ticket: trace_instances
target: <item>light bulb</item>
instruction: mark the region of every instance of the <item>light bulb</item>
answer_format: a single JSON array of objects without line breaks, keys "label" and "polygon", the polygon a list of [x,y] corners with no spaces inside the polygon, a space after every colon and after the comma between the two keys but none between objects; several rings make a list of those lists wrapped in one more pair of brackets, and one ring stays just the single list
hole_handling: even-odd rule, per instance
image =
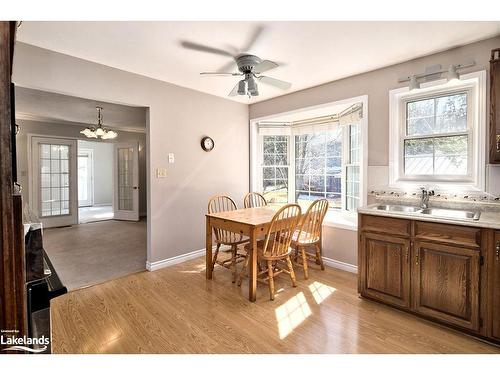
[{"label": "light bulb", "polygon": [[418,81],[416,76],[414,75],[410,77],[409,84],[409,89],[410,91],[421,88],[420,87],[420,83]]},{"label": "light bulb", "polygon": [[450,65],[448,70],[447,77],[448,82],[455,82],[459,80],[459,75],[458,73],[455,65]]},{"label": "light bulb", "polygon": [[97,136],[103,136],[105,133],[103,128],[99,127],[100,128],[97,128],[95,132]]},{"label": "light bulb", "polygon": [[247,89],[247,84],[245,80],[240,80],[238,86],[238,95],[246,95]]}]

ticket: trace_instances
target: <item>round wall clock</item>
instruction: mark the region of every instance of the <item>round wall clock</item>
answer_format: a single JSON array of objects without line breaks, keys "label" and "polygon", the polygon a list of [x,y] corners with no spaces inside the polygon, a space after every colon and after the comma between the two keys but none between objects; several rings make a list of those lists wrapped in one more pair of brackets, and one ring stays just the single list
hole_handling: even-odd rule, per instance
[{"label": "round wall clock", "polygon": [[205,137],[203,137],[201,141],[201,146],[203,150],[207,152],[211,151],[214,147],[215,145],[213,139],[207,136]]}]

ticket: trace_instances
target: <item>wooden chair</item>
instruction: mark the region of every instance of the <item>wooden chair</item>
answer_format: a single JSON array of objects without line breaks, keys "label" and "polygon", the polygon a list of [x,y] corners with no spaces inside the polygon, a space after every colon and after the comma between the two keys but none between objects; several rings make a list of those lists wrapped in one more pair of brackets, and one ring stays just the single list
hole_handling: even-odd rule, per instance
[{"label": "wooden chair", "polygon": [[[291,279],[293,287],[296,287],[296,280],[292,262],[290,256],[293,250],[290,246],[292,238],[298,226],[301,214],[301,207],[295,204],[290,204],[283,207],[274,215],[264,239],[257,242],[257,263],[265,263],[267,267],[259,267],[259,271],[257,275],[257,280],[267,282],[269,286],[270,299],[274,300],[275,289],[274,284],[274,277],[283,272],[287,273]],[[246,244],[245,248],[247,255],[239,277],[238,284],[240,286],[250,258],[251,244]],[[282,265],[284,262],[286,266]]]},{"label": "wooden chair", "polygon": [[[216,248],[212,261],[212,272],[216,263],[228,269],[233,269],[232,283],[236,282],[237,273],[236,264],[246,256],[246,254],[240,254],[237,250],[239,245],[249,242],[249,239],[240,234],[220,229],[214,229]],[[219,196],[215,196],[210,199],[208,205],[208,214],[236,210],[238,205],[228,196],[221,195]],[[231,258],[223,261],[218,261],[219,252],[221,245],[226,245],[231,246]]]},{"label": "wooden chair", "polygon": [[[328,199],[321,199],[313,202],[304,215],[298,231],[295,232],[292,241],[292,245],[295,249],[294,263],[299,266],[303,267],[305,280],[308,278],[308,260],[312,259],[317,264],[321,266],[321,270],[324,270],[324,266],[322,256],[322,248],[321,244],[322,236],[322,224],[328,209]],[[312,248],[316,251],[313,253],[307,252],[306,250]],[[300,257],[301,262],[298,261]]]},{"label": "wooden chair", "polygon": [[244,198],[244,207],[247,208],[259,207],[266,206],[267,202],[265,198],[262,194],[255,192],[249,192]]}]

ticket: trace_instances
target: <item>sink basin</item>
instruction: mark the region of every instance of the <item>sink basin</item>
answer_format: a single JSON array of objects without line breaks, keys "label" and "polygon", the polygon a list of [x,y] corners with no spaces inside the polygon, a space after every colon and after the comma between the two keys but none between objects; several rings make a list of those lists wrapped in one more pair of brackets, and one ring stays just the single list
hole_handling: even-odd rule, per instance
[{"label": "sink basin", "polygon": [[379,205],[374,208],[377,210],[393,212],[420,213],[426,215],[438,217],[454,219],[461,220],[479,220],[481,212],[477,211],[469,211],[449,209],[434,208],[430,208],[422,209],[419,207],[414,206],[396,205]]},{"label": "sink basin", "polygon": [[407,212],[419,212],[421,209],[418,207],[413,206],[395,205],[380,205],[375,207],[378,210],[388,211]]},{"label": "sink basin", "polygon": [[450,209],[429,208],[421,210],[422,214],[448,218],[455,219],[460,219],[479,220],[480,216],[480,212],[478,211],[473,212],[473,211],[454,210]]}]

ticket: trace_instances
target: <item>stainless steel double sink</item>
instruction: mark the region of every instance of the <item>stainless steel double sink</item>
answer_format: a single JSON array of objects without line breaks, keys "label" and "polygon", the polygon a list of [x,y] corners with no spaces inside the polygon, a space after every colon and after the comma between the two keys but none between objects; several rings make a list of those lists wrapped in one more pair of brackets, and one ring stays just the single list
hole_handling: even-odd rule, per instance
[{"label": "stainless steel double sink", "polygon": [[398,205],[379,205],[374,208],[378,210],[390,212],[417,213],[436,217],[453,219],[462,220],[479,220],[481,214],[480,211],[470,211],[450,209],[434,208],[422,208],[414,206]]}]

